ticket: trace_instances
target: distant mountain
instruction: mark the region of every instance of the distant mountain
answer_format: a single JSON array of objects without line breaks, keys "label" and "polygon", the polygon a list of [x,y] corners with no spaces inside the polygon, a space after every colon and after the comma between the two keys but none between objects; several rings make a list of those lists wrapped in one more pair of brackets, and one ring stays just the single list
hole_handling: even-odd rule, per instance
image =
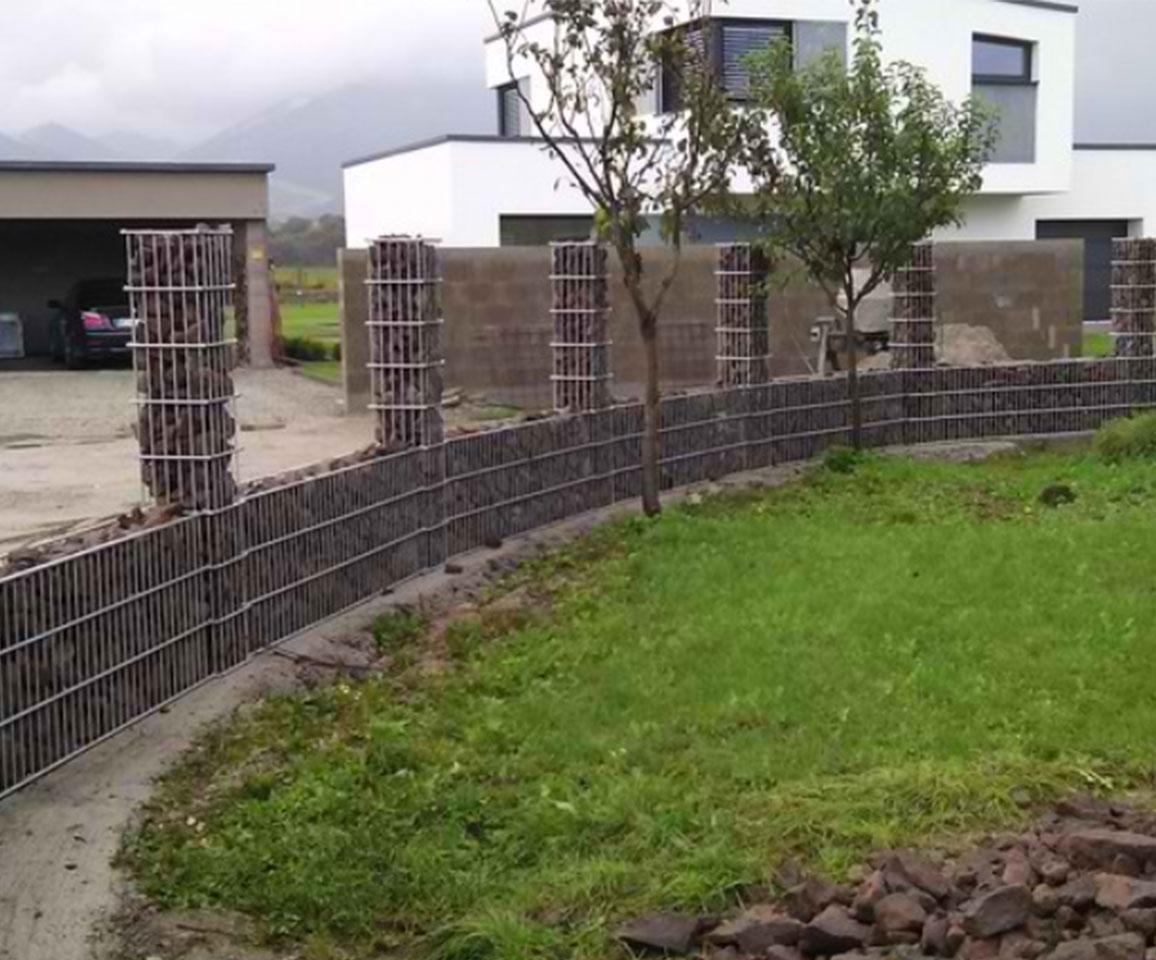
[{"label": "distant mountain", "polygon": [[86,161],[104,161],[118,159],[118,153],[99,140],[86,136],[60,124],[49,123],[27,131],[20,136],[19,142],[35,154],[51,159]]},{"label": "distant mountain", "polygon": [[181,159],[267,161],[278,165],[270,190],[274,217],[313,216],[341,211],[342,163],[361,156],[448,133],[486,133],[495,131],[491,94],[485,87],[381,84],[366,83],[345,87],[314,98],[287,101],[180,154]]},{"label": "distant mountain", "polygon": [[315,97],[286,101],[191,148],[182,149],[172,142],[129,132],[116,132],[101,137],[89,136],[52,122],[17,135],[0,135],[0,159],[78,161],[121,160],[163,160],[271,162],[278,168],[270,183],[270,202],[275,220],[298,216],[310,218],[341,211],[342,164],[355,158],[449,133],[492,133],[496,127],[492,94],[479,83],[475,86],[368,83],[349,86]]}]

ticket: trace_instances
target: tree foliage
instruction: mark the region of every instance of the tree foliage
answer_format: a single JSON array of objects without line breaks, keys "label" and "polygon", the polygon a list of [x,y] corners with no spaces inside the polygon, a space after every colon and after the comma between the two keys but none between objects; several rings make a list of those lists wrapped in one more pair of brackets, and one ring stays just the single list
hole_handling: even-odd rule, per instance
[{"label": "tree foliage", "polygon": [[809,66],[797,70],[789,43],[781,42],[749,58],[756,110],[766,122],[747,144],[745,161],[754,181],[755,206],[765,226],[765,243],[772,252],[793,254],[828,296],[847,341],[856,447],[860,434],[855,319],[859,304],[905,263],[911,247],[938,228],[962,222],[964,202],[982,186],[982,171],[994,145],[994,120],[984,106],[971,98],[958,106],[948,101],[920,68],[904,62],[884,62],[876,0],[850,0],[858,6],[851,64],[845,65],[838,51],[829,51]]},{"label": "tree foliage", "polygon": [[[692,0],[689,21],[667,0],[543,0],[541,7],[553,20],[553,30],[532,30],[529,5],[499,13],[495,0],[489,2],[505,44],[511,81],[527,74],[542,90],[518,88],[523,105],[547,151],[562,166],[565,179],[582,193],[593,209],[598,233],[615,251],[644,345],[647,363],[643,449],[643,505],[648,515],[659,512],[659,413],[658,320],[680,266],[683,232],[689,216],[727,193],[734,161],[752,134],[753,117],[735,110],[710,69],[710,50],[692,24],[702,15],[701,0]],[[664,78],[679,90],[680,111],[652,114],[644,108]],[[642,237],[656,227],[661,239],[674,253],[651,278]]]}]

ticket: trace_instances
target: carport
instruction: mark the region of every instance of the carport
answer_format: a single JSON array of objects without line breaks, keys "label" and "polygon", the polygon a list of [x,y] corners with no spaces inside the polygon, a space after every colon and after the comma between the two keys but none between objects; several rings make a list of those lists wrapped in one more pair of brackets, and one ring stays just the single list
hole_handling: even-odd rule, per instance
[{"label": "carport", "polygon": [[50,350],[49,330],[54,314],[47,301],[62,299],[71,285],[79,280],[124,276],[125,252],[121,229],[152,227],[191,227],[201,223],[230,223],[234,229],[238,316],[244,319],[250,364],[260,367],[272,366],[271,296],[267,246],[268,180],[272,165],[240,163],[42,162],[0,161],[0,312],[20,315],[26,356],[45,356]]}]

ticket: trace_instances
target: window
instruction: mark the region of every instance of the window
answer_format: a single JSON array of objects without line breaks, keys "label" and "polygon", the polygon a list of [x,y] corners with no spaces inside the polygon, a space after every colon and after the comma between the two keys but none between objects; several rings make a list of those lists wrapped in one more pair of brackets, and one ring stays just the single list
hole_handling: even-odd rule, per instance
[{"label": "window", "polygon": [[1023,41],[976,35],[973,39],[973,79],[974,83],[993,84],[1029,84],[1033,82],[1033,44]]},{"label": "window", "polygon": [[503,137],[518,137],[522,135],[521,123],[522,107],[518,83],[514,82],[497,88],[499,135]]},{"label": "window", "polygon": [[725,20],[719,25],[720,37],[720,77],[724,88],[735,101],[747,101],[750,96],[750,73],[746,61],[751,54],[764,51],[775,41],[791,39],[790,24],[774,21],[736,20]]},{"label": "window", "polygon": [[1034,72],[1034,43],[1025,41],[976,34],[973,38],[973,94],[996,110],[998,139],[991,159],[991,163],[1034,163],[1036,159],[1037,93]]},{"label": "window", "polygon": [[[746,102],[750,96],[750,74],[745,60],[750,54],[763,51],[776,40],[792,40],[791,24],[785,22],[747,19],[703,20],[684,28],[688,45],[697,50],[706,62],[712,75],[736,102]],[[679,79],[671,69],[663,69],[660,106],[663,113],[675,112],[681,108],[681,96]]]}]

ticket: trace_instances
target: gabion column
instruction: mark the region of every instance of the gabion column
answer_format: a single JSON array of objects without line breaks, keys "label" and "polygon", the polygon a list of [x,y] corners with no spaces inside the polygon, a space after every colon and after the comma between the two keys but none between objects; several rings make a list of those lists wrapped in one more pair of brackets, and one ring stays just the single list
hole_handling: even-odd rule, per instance
[{"label": "gabion column", "polygon": [[1118,239],[1113,241],[1112,285],[1112,315],[1116,357],[1153,357],[1156,334],[1156,239]]},{"label": "gabion column", "polygon": [[371,408],[377,412],[377,443],[387,451],[440,445],[445,437],[441,406],[443,383],[442,322],[437,250],[431,243],[407,237],[382,237],[373,244],[369,260],[370,340]]},{"label": "gabion column", "polygon": [[201,227],[191,230],[125,230],[128,265],[128,292],[135,324],[133,351],[138,397],[138,435],[144,485],[158,504],[200,511],[223,509],[235,501],[236,486],[233,474],[235,424],[233,375],[235,341],[229,338],[227,328],[234,288],[231,277],[232,231],[228,228]]},{"label": "gabion column", "polygon": [[935,292],[934,246],[930,241],[913,245],[909,262],[895,273],[893,280],[893,321],[890,347],[892,355],[892,369],[933,369],[935,362],[934,350]]},{"label": "gabion column", "polygon": [[716,323],[718,380],[723,388],[765,384],[770,378],[770,335],[766,284],[769,274],[768,260],[761,248],[750,244],[718,244],[718,260],[716,272]]},{"label": "gabion column", "polygon": [[551,244],[552,313],[554,333],[552,343],[554,408],[562,412],[575,412],[602,409],[611,405],[608,323],[609,306],[606,249],[596,242],[563,242]]}]

